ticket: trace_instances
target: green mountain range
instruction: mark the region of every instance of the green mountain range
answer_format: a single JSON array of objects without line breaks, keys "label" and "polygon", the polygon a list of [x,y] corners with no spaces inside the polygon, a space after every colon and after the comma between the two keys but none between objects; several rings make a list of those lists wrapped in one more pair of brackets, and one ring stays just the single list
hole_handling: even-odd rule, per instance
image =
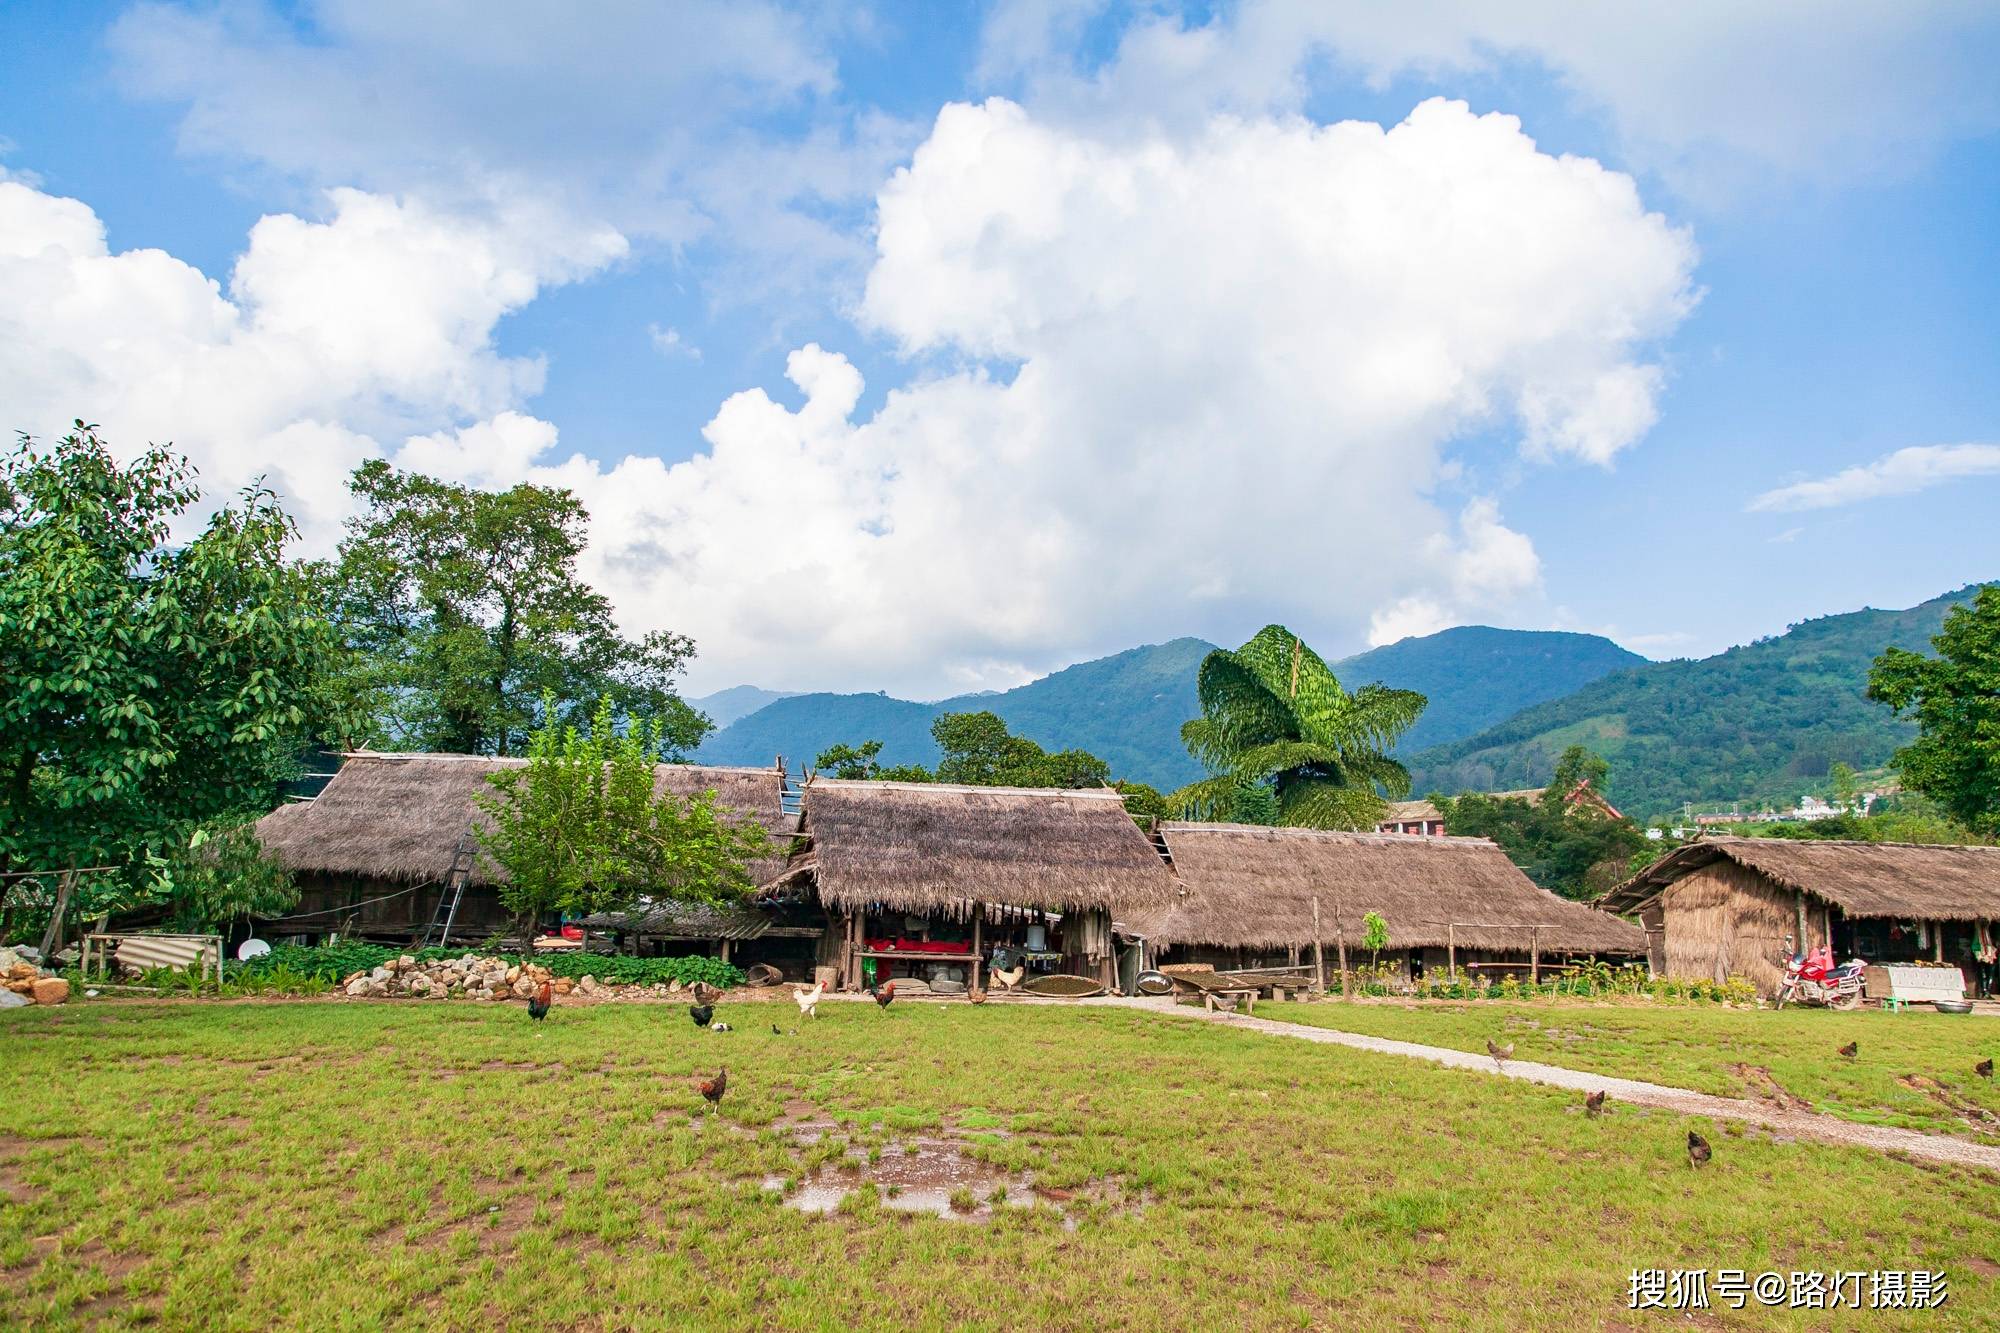
[{"label": "green mountain range", "polygon": [[1406,756],[1419,791],[1496,790],[1542,785],[1564,747],[1580,742],[1610,760],[1609,797],[1640,819],[1679,810],[1683,803],[1709,804],[1748,800],[1786,800],[1821,787],[1834,761],[1863,770],[1881,767],[1915,730],[1864,696],[1872,660],[1889,645],[1925,651],[1950,607],[1970,600],[1979,585],[1971,585],[1906,610],[1870,609],[1801,622],[1784,633],[1702,659],[1649,663],[1605,676],[1559,699],[1541,703],[1483,731]]},{"label": "green mountain range", "polygon": [[[721,727],[700,750],[698,758],[711,763],[768,764],[780,753],[794,770],[834,743],[883,740],[882,762],[935,764],[939,752],[928,731],[938,713],[987,709],[1001,716],[1013,731],[1052,749],[1083,748],[1107,760],[1114,774],[1170,789],[1204,775],[1181,746],[1178,728],[1197,713],[1195,671],[1213,644],[1185,637],[1084,662],[1012,690],[962,696],[933,703],[917,703],[879,694],[803,694],[775,699]],[[1375,649],[1333,664],[1339,677],[1351,687],[1375,681],[1422,691],[1432,701],[1403,748],[1466,737],[1535,703],[1569,693],[1607,673],[1645,661],[1603,638],[1579,634],[1461,627]],[[716,695],[692,702],[720,720]],[[749,686],[722,693],[740,699]]]}]

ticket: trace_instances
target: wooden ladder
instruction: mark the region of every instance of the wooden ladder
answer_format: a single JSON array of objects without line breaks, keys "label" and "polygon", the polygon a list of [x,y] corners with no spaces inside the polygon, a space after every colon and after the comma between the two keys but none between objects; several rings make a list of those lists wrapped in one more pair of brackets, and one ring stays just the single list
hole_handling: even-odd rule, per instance
[{"label": "wooden ladder", "polygon": [[430,947],[434,941],[441,946],[447,945],[476,856],[476,842],[469,831],[458,840],[431,919],[419,943],[420,948]]}]

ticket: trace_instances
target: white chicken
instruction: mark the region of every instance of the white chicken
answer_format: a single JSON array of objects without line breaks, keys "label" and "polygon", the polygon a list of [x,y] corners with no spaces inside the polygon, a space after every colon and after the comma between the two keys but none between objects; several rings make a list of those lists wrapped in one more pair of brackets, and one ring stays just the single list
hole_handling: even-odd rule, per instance
[{"label": "white chicken", "polygon": [[794,988],[793,996],[802,1017],[816,1018],[816,1006],[824,992],[824,982],[816,982],[812,989]]},{"label": "white chicken", "polygon": [[1011,971],[995,969],[991,973],[991,979],[1001,990],[1010,990],[1016,987],[1024,977],[1026,969],[1024,963],[1016,965]]}]

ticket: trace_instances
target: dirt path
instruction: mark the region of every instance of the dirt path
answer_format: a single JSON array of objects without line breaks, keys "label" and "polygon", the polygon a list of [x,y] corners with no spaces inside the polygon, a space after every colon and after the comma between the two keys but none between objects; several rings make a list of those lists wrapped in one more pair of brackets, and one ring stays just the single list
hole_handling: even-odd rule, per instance
[{"label": "dirt path", "polygon": [[2000,1173],[2000,1148],[1901,1128],[1855,1123],[1817,1112],[1775,1109],[1753,1101],[1720,1097],[1679,1088],[1572,1070],[1530,1061],[1509,1061],[1499,1070],[1487,1055],[1305,1025],[1200,1010],[1165,999],[1105,998],[1079,1003],[1135,1008],[1174,1018],[1221,1023],[1266,1034],[1428,1060],[1434,1063],[1584,1092],[1607,1091],[1613,1101],[1655,1107],[1679,1113],[1752,1123],[1781,1135],[1872,1149],[1942,1163],[1978,1167]]}]

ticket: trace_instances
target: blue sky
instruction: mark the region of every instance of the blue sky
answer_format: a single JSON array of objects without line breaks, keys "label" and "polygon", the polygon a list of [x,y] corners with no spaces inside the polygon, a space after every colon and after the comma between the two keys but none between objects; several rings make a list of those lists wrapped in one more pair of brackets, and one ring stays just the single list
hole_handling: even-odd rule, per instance
[{"label": "blue sky", "polygon": [[1912,602],[2000,572],[2000,264],[2000,19],[1988,5],[1683,6],[1671,20],[1544,4],[1130,6],[1022,0],[979,6],[602,5],[567,17],[537,5],[11,4],[0,23],[0,416],[42,436],[85,414],[123,447],[172,438],[218,490],[272,477],[321,551],[339,537],[345,471],[374,455],[481,485],[570,484],[596,516],[590,568],[632,628],[680,628],[702,646],[690,687],[879,688],[921,696],[1008,685],[1090,655],[1189,633],[1232,642],[1279,618],[1331,655],[1456,622],[1598,630],[1652,656],[1708,653],[1817,613]]}]

